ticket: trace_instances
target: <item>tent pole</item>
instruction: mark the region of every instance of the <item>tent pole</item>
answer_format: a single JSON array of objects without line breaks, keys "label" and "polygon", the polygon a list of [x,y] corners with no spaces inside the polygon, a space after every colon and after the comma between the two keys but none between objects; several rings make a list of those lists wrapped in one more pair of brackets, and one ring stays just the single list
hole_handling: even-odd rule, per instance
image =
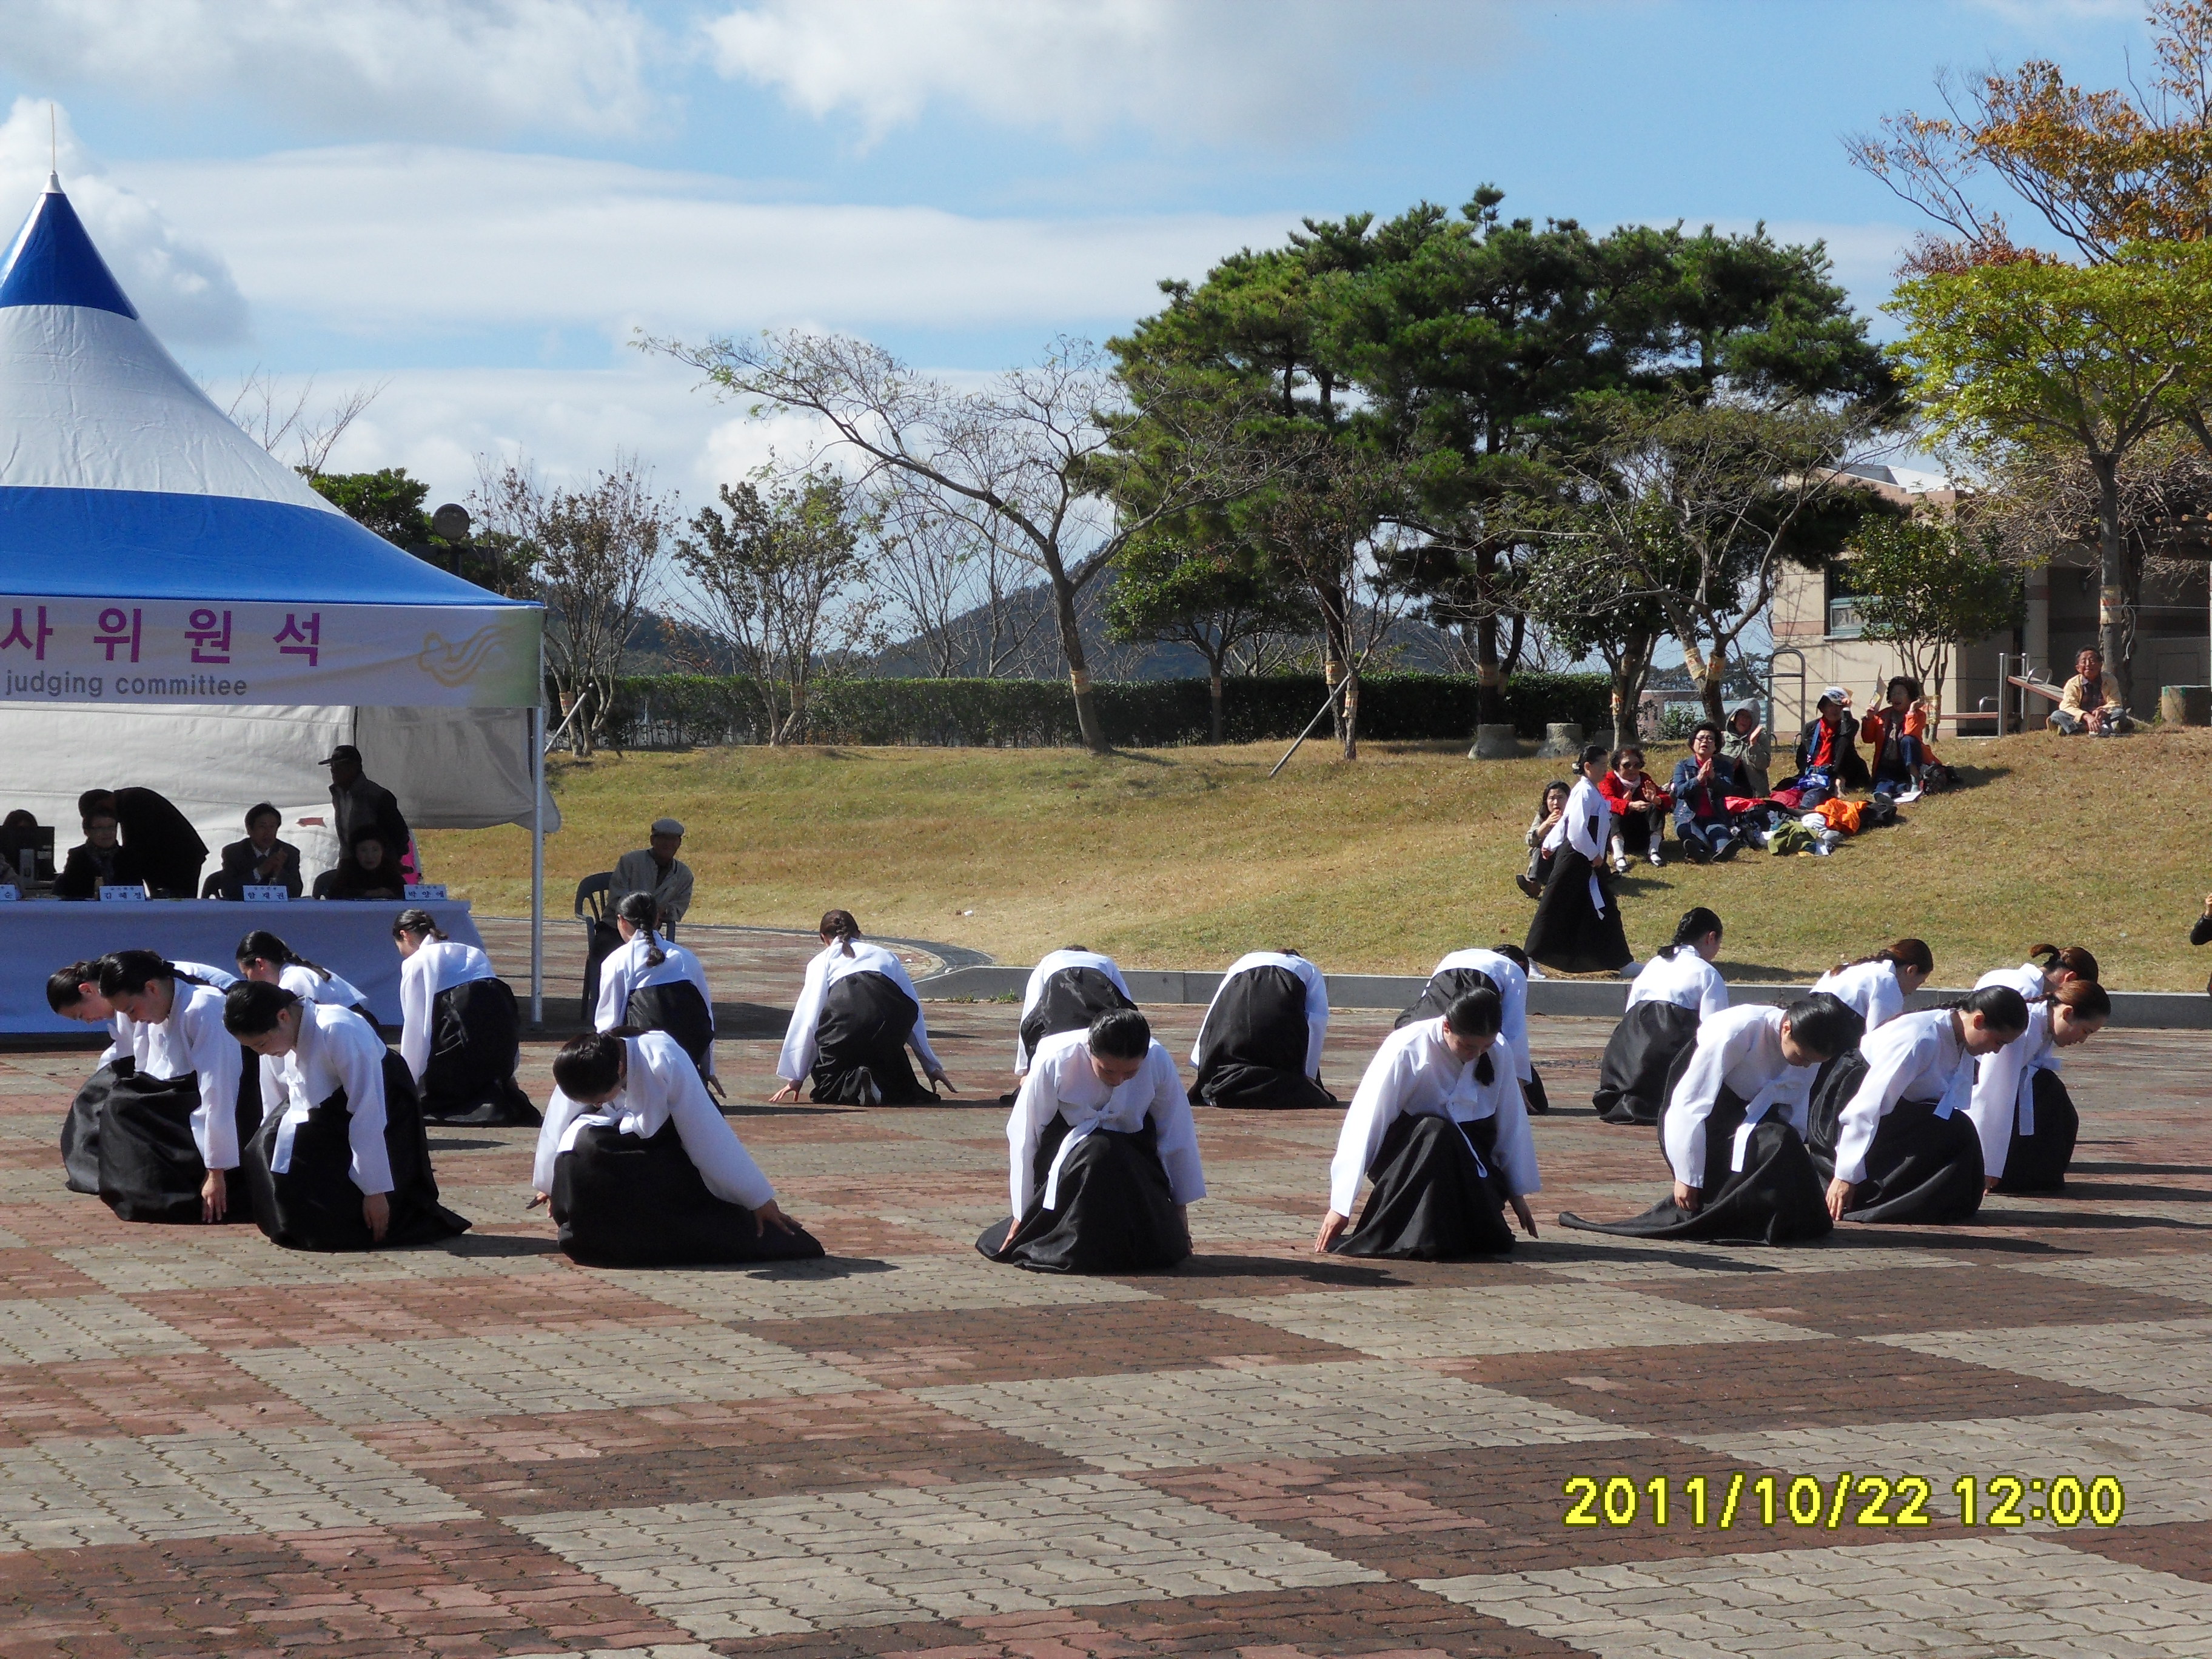
[{"label": "tent pole", "polygon": [[529,726],[533,787],[533,804],[532,823],[532,925],[531,945],[532,969],[531,1017],[533,1025],[542,1027],[544,1017],[544,809],[545,787],[543,735],[544,709],[541,690],[540,701],[532,710]]}]

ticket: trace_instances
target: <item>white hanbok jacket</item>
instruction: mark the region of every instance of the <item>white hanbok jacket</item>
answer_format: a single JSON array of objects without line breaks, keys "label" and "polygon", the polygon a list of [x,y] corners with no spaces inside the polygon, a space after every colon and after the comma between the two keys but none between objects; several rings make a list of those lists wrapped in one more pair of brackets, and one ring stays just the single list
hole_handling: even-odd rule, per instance
[{"label": "white hanbok jacket", "polygon": [[1057,1208],[1059,1176],[1071,1151],[1084,1139],[1101,1129],[1127,1133],[1138,1132],[1150,1115],[1155,1127],[1156,1146],[1176,1203],[1188,1205],[1206,1195],[1194,1115],[1171,1055],[1155,1038],[1136,1076],[1110,1091],[1092,1067],[1086,1031],[1070,1031],[1049,1036],[1040,1044],[1016,1098],[1008,1122],[1011,1213],[1018,1219],[1026,1214],[1036,1193],[1034,1165],[1043,1133],[1057,1115],[1070,1125],[1048,1172],[1042,1201],[1048,1211]]},{"label": "white hanbok jacket", "polygon": [[853,940],[849,955],[844,945],[831,945],[810,960],[777,1063],[777,1074],[787,1083],[798,1084],[810,1076],[817,1054],[817,1034],[827,990],[840,979],[861,972],[877,972],[891,980],[915,1004],[917,1018],[907,1041],[929,1075],[943,1069],[929,1044],[921,1002],[902,963],[890,951],[865,940]]},{"label": "white hanbok jacket", "polygon": [[[1132,1004],[1136,1000],[1129,991],[1116,963],[1110,957],[1087,950],[1063,949],[1050,952],[1034,967],[1025,986],[1021,1017],[1024,1020],[1036,1006],[1051,976],[1065,969],[1088,968],[1100,971]],[[1018,1029],[1014,1071],[1018,1076],[1027,1070],[1030,1054]]]},{"label": "white hanbok jacket", "polygon": [[236,1111],[244,1050],[222,1025],[223,992],[177,981],[171,1015],[161,1023],[137,1023],[133,1035],[138,1072],[153,1079],[166,1080],[196,1075],[199,1102],[191,1116],[191,1133],[204,1164],[210,1170],[234,1169],[239,1162]]},{"label": "white hanbok jacket", "polygon": [[1861,1015],[1869,1035],[1903,1014],[1905,995],[1897,976],[1895,963],[1884,959],[1832,969],[1815,981],[1813,990],[1834,994]]},{"label": "white hanbok jacket", "polygon": [[625,1039],[625,1072],[622,1086],[610,1100],[598,1106],[580,1104],[556,1088],[548,1104],[536,1147],[532,1179],[536,1192],[550,1194],[558,1154],[572,1148],[585,1127],[603,1127],[647,1139],[672,1121],[685,1152],[714,1196],[752,1210],[774,1200],[774,1188],[709,1097],[696,1066],[678,1041],[665,1032],[653,1031]]},{"label": "white hanbok jacket", "polygon": [[1255,951],[1239,957],[1225,972],[1203,1018],[1189,1058],[1194,1066],[1199,1064],[1206,1027],[1229,981],[1243,973],[1264,967],[1282,967],[1292,972],[1304,983],[1309,1032],[1304,1075],[1318,1079],[1330,1012],[1324,974],[1304,957],[1284,952]]},{"label": "white hanbok jacket", "polygon": [[1498,1042],[1510,1050],[1517,1079],[1526,1085],[1534,1076],[1528,1021],[1528,973],[1510,958],[1487,948],[1475,948],[1450,952],[1436,964],[1430,979],[1450,969],[1468,969],[1483,973],[1498,987],[1501,1004],[1501,1024]]},{"label": "white hanbok jacket", "polygon": [[[595,1012],[595,1029],[605,1033],[626,1024],[629,999],[635,989],[687,981],[695,986],[707,1006],[711,1030],[713,997],[702,967],[695,954],[663,939],[658,941],[665,957],[659,964],[647,963],[650,949],[646,935],[641,933],[611,953],[602,963],[599,996]],[[708,1048],[707,1074],[715,1075],[714,1048],[711,1041]]]},{"label": "white hanbok jacket", "polygon": [[349,1114],[349,1177],[363,1194],[391,1192],[393,1186],[386,1139],[387,1105],[383,1072],[386,1045],[374,1028],[349,1007],[303,1002],[298,1040],[292,1052],[280,1058],[263,1057],[259,1062],[264,1113],[279,1119],[269,1166],[276,1174],[289,1172],[296,1133],[313,1108],[343,1088]]},{"label": "white hanbok jacket", "polygon": [[1780,1030],[1785,1010],[1778,1006],[1755,1005],[1723,1010],[1702,1018],[1691,1058],[1665,1110],[1662,1137],[1663,1152],[1677,1181],[1702,1189],[1705,1179],[1708,1123],[1723,1087],[1746,1103],[1745,1116],[1734,1140],[1730,1168],[1741,1171],[1752,1130],[1768,1115],[1778,1115],[1802,1136],[1807,1132],[1810,1091],[1818,1073],[1818,1065],[1790,1066],[1782,1051]]},{"label": "white hanbok jacket", "polygon": [[428,940],[402,962],[400,991],[403,1025],[399,1052],[418,1085],[427,1069],[434,1036],[434,1000],[438,994],[458,985],[497,977],[489,957],[479,948],[452,941]]},{"label": "white hanbok jacket", "polygon": [[1597,872],[1602,866],[1613,826],[1613,808],[1602,793],[1585,775],[1576,778],[1561,820],[1543,841],[1543,850],[1555,851],[1563,842],[1582,854],[1592,864],[1588,891],[1595,913],[1601,917],[1605,913],[1605,901]]},{"label": "white hanbok jacket", "polygon": [[367,1004],[367,999],[350,983],[334,974],[326,978],[314,970],[295,964],[286,964],[280,969],[277,983],[303,1001],[337,1008],[351,1008]]},{"label": "white hanbok jacket", "polygon": [[1654,954],[1632,984],[1627,999],[1628,1008],[1644,1002],[1663,1002],[1698,1012],[1702,1018],[1709,1018],[1729,1009],[1729,998],[1726,983],[1717,969],[1690,945],[1678,947],[1671,957]]},{"label": "white hanbok jacket", "polygon": [[1505,1054],[1492,1045],[1492,1081],[1484,1085],[1477,1075],[1480,1057],[1462,1061],[1446,1047],[1443,1016],[1413,1023],[1389,1034],[1369,1064],[1345,1120],[1330,1170],[1330,1210],[1352,1217],[1361,1183],[1379,1151],[1390,1125],[1402,1115],[1437,1115],[1463,1126],[1493,1115],[1498,1121],[1493,1155],[1515,1194],[1523,1196],[1541,1189],[1534,1144],[1520,1084]]},{"label": "white hanbok jacket", "polygon": [[1859,1087],[1839,1113],[1835,1164],[1835,1178],[1855,1184],[1865,1178],[1865,1158],[1881,1120],[1902,1101],[1935,1101],[1937,1117],[1947,1117],[1968,1105],[1974,1077],[1973,1060],[1958,1034],[1953,1010],[1940,1009],[1900,1015],[1866,1037],[1860,1046],[1869,1068]]},{"label": "white hanbok jacket", "polygon": [[[2014,1126],[2024,1137],[2035,1134],[2033,1087],[2038,1070],[2061,1071],[2063,1066],[2051,1033],[2053,1006],[2039,988],[2028,1005],[2029,1023],[2024,1033],[1995,1054],[1979,1058],[1967,1109],[1982,1143],[1985,1176],[1994,1180],[2004,1175]],[[2002,983],[2020,987],[2017,974],[2008,971],[1984,976],[1978,985]],[[2033,970],[2041,982],[2041,969]]]}]

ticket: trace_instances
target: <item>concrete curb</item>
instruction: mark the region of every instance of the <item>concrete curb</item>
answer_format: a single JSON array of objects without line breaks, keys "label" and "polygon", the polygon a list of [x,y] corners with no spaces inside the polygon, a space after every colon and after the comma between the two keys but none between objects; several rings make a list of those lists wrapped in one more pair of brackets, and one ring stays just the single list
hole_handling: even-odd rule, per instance
[{"label": "concrete curb", "polygon": [[[2114,1028],[2212,1030],[2212,998],[2201,994],[2112,992]],[[1627,986],[1624,981],[1539,979],[1529,984],[1529,1012],[1539,1016],[1613,1018],[1625,1011]],[[916,988],[927,999],[1019,997],[1026,988],[1030,968],[994,964],[958,967],[917,982]],[[1326,981],[1333,1008],[1401,1010],[1417,1000],[1426,981],[1422,975],[1328,975]],[[1215,972],[1123,969],[1123,978],[1139,1005],[1203,1006],[1210,1002],[1222,975]],[[1773,1004],[1794,1001],[1809,992],[1809,985],[1741,983],[1729,987],[1732,1001],[1740,1004]],[[1908,1006],[1916,1010],[1938,1006],[1966,994],[1965,989],[1929,988],[1914,994]]]}]

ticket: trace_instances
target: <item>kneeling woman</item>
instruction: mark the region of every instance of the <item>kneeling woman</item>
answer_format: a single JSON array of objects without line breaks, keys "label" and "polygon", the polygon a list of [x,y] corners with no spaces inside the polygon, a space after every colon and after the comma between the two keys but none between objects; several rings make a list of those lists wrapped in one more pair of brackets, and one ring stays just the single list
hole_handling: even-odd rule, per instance
[{"label": "kneeling woman", "polygon": [[1076,945],[1048,953],[1033,969],[1026,984],[1017,1037],[1014,1074],[1018,1079],[1028,1070],[1030,1056],[1047,1036],[1070,1030],[1087,1030],[1098,1016],[1111,1010],[1136,1008],[1117,963],[1111,957]]},{"label": "kneeling woman", "polygon": [[496,976],[489,957],[479,948],[452,942],[426,910],[410,908],[395,919],[392,935],[402,957],[400,994],[403,1024],[399,1052],[419,1092],[425,1120],[474,1126],[537,1126],[541,1118],[514,1078],[520,1055],[520,1018],[512,989]]},{"label": "kneeling woman", "polygon": [[1495,948],[1473,948],[1449,952],[1435,965],[1419,997],[1396,1017],[1392,1029],[1401,1029],[1418,1020],[1441,1018],[1458,998],[1475,989],[1491,990],[1501,999],[1502,1022],[1496,1043],[1510,1055],[1522,1091],[1526,1109],[1532,1115],[1546,1115],[1550,1110],[1543,1079],[1533,1063],[1527,1012],[1529,960],[1521,948],[1503,943]]},{"label": "kneeling woman", "polygon": [[691,1057],[668,1032],[649,1031],[629,1038],[597,1032],[569,1041],[554,1060],[555,1092],[538,1138],[533,1174],[538,1202],[549,1202],[562,1250],[580,1264],[606,1267],[676,1266],[821,1257],[823,1247],[779,1209],[771,1186],[709,1097]]},{"label": "kneeling woman", "polygon": [[1655,953],[1631,986],[1625,1016],[1609,1039],[1601,1060],[1593,1106],[1603,1121],[1619,1124],[1650,1124],[1658,1121],[1668,1097],[1668,1080],[1675,1060],[1695,1041],[1701,1022],[1729,1009],[1729,994],[1724,981],[1711,964],[1721,949],[1723,930],[1720,918],[1710,908],[1696,906],[1681,917],[1671,944]]},{"label": "kneeling woman", "polygon": [[1324,977],[1319,969],[1294,951],[1249,952],[1230,966],[1205,1013],[1191,1057],[1197,1072],[1192,1092],[1202,1103],[1225,1108],[1327,1109],[1340,1103],[1320,1083],[1320,1067],[1330,1012]]},{"label": "kneeling woman", "polygon": [[722,1087],[715,1074],[712,999],[703,969],[695,954],[658,936],[659,911],[650,893],[633,892],[623,896],[617,909],[617,925],[623,943],[603,960],[595,1024],[599,1032],[652,1030],[670,1034],[692,1059],[710,1091],[720,1094]]},{"label": "kneeling woman", "polygon": [[1954,1007],[1899,1015],[1862,1043],[1864,1073],[1838,1115],[1832,1142],[1814,1122],[1811,1152],[1830,1178],[1826,1197],[1829,1212],[1838,1220],[1944,1223],[1965,1220],[1978,1209],[1985,1187],[1980,1139],[1967,1111],[1977,1059],[1996,1053],[2027,1030],[2027,1005],[2014,988],[1996,985],[1975,990]]},{"label": "kneeling woman", "polygon": [[363,994],[343,978],[295,953],[283,939],[267,929],[254,929],[241,939],[234,954],[241,979],[279,986],[304,1002],[351,1010],[374,1025],[374,1018]]},{"label": "kneeling woman", "polygon": [[303,1000],[281,986],[251,981],[233,988],[223,1002],[225,1028],[259,1059],[265,1113],[259,1128],[243,1151],[240,1174],[251,1195],[253,1217],[270,1240],[287,1248],[325,1253],[428,1243],[465,1232],[470,1223],[441,1206],[416,1093],[406,1069],[370,1024],[350,1009]]},{"label": "kneeling woman", "polygon": [[1206,1193],[1192,1111],[1171,1058],[1139,1012],[1118,1010],[1102,1014],[1088,1030],[1049,1036],[1033,1054],[1008,1121],[1011,1214],[978,1237],[977,1249],[988,1258],[1043,1272],[1125,1273],[1171,1268],[1191,1254],[1186,1209]]},{"label": "kneeling woman", "polygon": [[824,949],[810,962],[779,1058],[776,1071],[787,1085],[770,1097],[776,1102],[796,1101],[800,1081],[811,1081],[811,1097],[815,1103],[864,1105],[901,1105],[934,1101],[938,1097],[918,1083],[905,1053],[909,1045],[932,1082],[957,1093],[931,1048],[917,994],[902,963],[888,950],[861,940],[857,923],[848,911],[826,912],[818,927]]},{"label": "kneeling woman", "polygon": [[[1503,1010],[1494,992],[1477,990],[1457,999],[1445,1015],[1393,1030],[1370,1064],[1346,1115],[1330,1172],[1330,1206],[1316,1239],[1315,1250],[1362,1256],[1449,1261],[1508,1251],[1513,1243],[1503,1211],[1509,1203],[1528,1237],[1537,1236],[1527,1196],[1540,1188],[1528,1119],[1510,1059],[1495,1052]],[[1356,1229],[1349,1223],[1364,1175],[1374,1184]]]},{"label": "kneeling woman", "polygon": [[98,1122],[98,1190],[102,1200],[123,1220],[182,1223],[248,1219],[246,1194],[231,1189],[228,1174],[239,1165],[240,1137],[256,1127],[239,1121],[241,1046],[223,1027],[223,994],[149,950],[125,950],[100,960],[100,993],[108,1005],[132,1022],[136,1060],[133,1076],[116,1080]]},{"label": "kneeling woman", "polygon": [[2004,1194],[2061,1192],[2078,1133],[2079,1116],[2059,1073],[2058,1049],[2079,1045],[2104,1027],[2112,1010],[2109,994],[2092,978],[2071,976],[2047,994],[2028,1000],[2028,1029],[2003,1048],[1980,1060],[1968,1109],[1981,1139],[1986,1189]]},{"label": "kneeling woman", "polygon": [[1822,1179],[1803,1140],[1814,1066],[1857,1043],[1863,1030],[1860,1015],[1830,994],[1816,993],[1786,1007],[1755,1006],[1723,1010],[1702,1021],[1692,1047],[1674,1061],[1666,1090],[1660,1143],[1674,1176],[1671,1195],[1642,1215],[1619,1223],[1600,1224],[1562,1213],[1564,1226],[1636,1237],[1722,1240],[1781,1244],[1819,1239],[1832,1231]]}]

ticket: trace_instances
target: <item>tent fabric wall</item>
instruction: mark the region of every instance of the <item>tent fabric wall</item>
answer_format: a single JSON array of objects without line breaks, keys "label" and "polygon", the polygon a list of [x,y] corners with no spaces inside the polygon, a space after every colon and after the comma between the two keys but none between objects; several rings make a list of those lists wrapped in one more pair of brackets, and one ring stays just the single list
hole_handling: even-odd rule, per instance
[{"label": "tent fabric wall", "polygon": [[[9,757],[7,782],[0,787],[0,812],[22,807],[57,829],[57,854],[81,839],[76,802],[82,791],[96,787],[145,787],[167,796],[192,822],[211,852],[242,836],[244,811],[257,802],[269,800],[284,814],[284,838],[300,845],[309,876],[336,863],[337,845],[329,828],[300,827],[301,817],[329,817],[328,773],[319,763],[339,743],[354,743],[362,750],[366,774],[394,791],[411,825],[420,829],[531,824],[532,784],[527,709],[264,708],[234,709],[195,706],[60,705],[0,708],[0,751]],[[558,828],[557,812],[548,798],[546,829]]]}]

